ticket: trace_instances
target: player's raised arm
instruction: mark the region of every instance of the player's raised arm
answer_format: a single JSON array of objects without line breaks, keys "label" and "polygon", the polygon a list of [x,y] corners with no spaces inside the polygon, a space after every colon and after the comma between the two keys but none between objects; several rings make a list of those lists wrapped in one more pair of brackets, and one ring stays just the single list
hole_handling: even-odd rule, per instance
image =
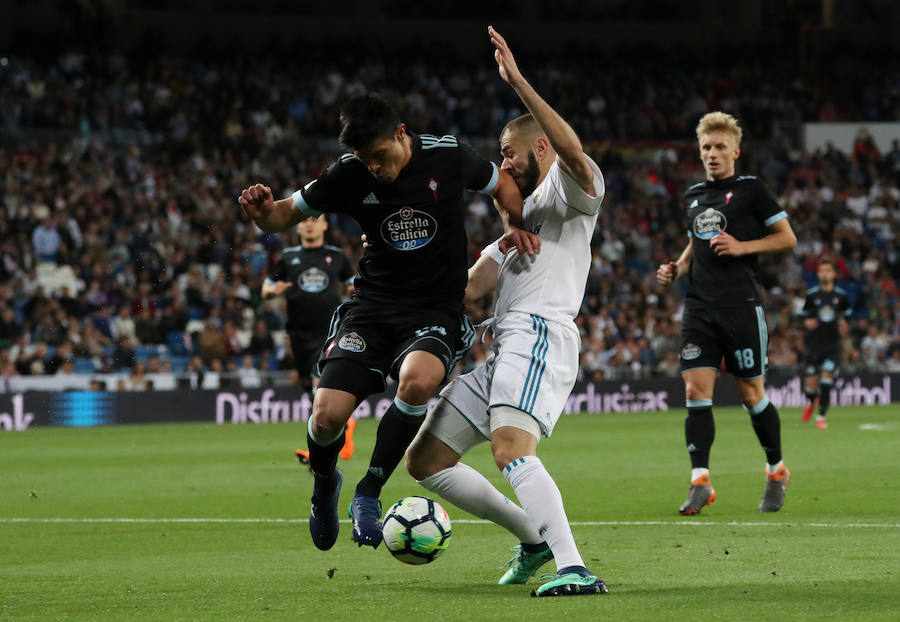
[{"label": "player's raised arm", "polygon": [[594,196],[596,191],[593,180],[593,172],[584,157],[582,145],[578,136],[572,128],[534,89],[521,74],[510,49],[504,38],[489,25],[488,30],[491,41],[495,48],[495,58],[501,78],[514,89],[545,133],[550,144],[557,154],[562,167],[589,195]]},{"label": "player's raised arm", "polygon": [[269,233],[282,232],[296,225],[305,216],[297,209],[293,199],[291,197],[275,201],[271,188],[262,184],[256,184],[243,190],[237,201],[245,214],[263,231]]}]

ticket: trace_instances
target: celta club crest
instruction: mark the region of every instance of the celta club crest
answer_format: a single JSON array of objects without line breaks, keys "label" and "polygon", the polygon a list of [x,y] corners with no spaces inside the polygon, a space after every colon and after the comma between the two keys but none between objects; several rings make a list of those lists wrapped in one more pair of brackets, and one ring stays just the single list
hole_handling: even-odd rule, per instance
[{"label": "celta club crest", "polygon": [[332,262],[332,258],[330,255],[325,257],[326,264],[330,266]]},{"label": "celta club crest", "polygon": [[439,200],[438,199],[437,194],[437,189],[439,184],[434,178],[430,178],[428,182],[428,188],[432,191],[435,201]]},{"label": "celta club crest", "polygon": [[734,192],[730,191],[725,195],[726,199],[726,205],[728,204],[733,197],[734,196]]}]

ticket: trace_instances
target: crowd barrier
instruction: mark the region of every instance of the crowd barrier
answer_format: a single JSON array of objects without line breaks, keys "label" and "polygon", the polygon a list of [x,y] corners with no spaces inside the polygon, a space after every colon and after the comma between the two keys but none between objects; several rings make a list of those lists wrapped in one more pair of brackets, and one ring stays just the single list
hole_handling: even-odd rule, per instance
[{"label": "crowd barrier", "polygon": [[[123,391],[30,391],[0,394],[0,430],[22,430],[42,426],[86,427],[100,425],[149,423],[198,422],[221,424],[262,424],[284,422],[304,422],[309,418],[312,404],[310,396],[290,387],[219,390]],[[565,413],[606,413],[684,410],[684,391],[681,379],[674,377],[628,381],[591,381],[578,383],[566,403]],[[831,403],[836,406],[900,403],[900,374],[865,373],[836,378]],[[766,382],[768,396],[777,407],[800,407],[806,404],[800,376],[770,376]],[[356,418],[381,417],[390,405],[393,394],[387,392],[371,396],[360,405],[355,413]],[[738,406],[740,401],[735,381],[729,377],[718,381],[714,403],[719,406]]]}]

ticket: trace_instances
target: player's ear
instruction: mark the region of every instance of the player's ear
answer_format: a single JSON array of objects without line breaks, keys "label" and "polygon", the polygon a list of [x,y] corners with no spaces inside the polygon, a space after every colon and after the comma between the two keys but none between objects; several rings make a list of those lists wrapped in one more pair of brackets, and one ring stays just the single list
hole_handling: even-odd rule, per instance
[{"label": "player's ear", "polygon": [[399,141],[406,135],[406,127],[404,123],[400,123],[396,128],[395,133],[395,139]]},{"label": "player's ear", "polygon": [[549,149],[549,144],[547,140],[544,136],[539,136],[535,138],[532,147],[533,151],[537,160],[542,161],[547,157]]},{"label": "player's ear", "polygon": [[741,151],[740,145],[738,145],[735,150],[735,159],[737,159],[740,157]]}]

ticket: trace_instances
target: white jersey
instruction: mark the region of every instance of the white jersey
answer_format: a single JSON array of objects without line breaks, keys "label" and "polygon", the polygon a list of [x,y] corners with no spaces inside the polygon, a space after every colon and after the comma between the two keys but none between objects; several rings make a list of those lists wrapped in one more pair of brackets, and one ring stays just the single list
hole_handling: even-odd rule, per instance
[{"label": "white jersey", "polygon": [[514,248],[504,256],[500,253],[497,240],[482,251],[500,264],[493,316],[500,318],[511,311],[535,315],[551,321],[568,324],[573,321],[581,306],[591,262],[590,244],[605,191],[602,173],[594,161],[585,155],[594,175],[593,182],[595,196],[588,195],[559,165],[558,159],[552,164],[545,178],[524,201],[523,210],[524,228],[537,234],[541,239],[541,248],[533,260],[526,255],[520,257]]}]

